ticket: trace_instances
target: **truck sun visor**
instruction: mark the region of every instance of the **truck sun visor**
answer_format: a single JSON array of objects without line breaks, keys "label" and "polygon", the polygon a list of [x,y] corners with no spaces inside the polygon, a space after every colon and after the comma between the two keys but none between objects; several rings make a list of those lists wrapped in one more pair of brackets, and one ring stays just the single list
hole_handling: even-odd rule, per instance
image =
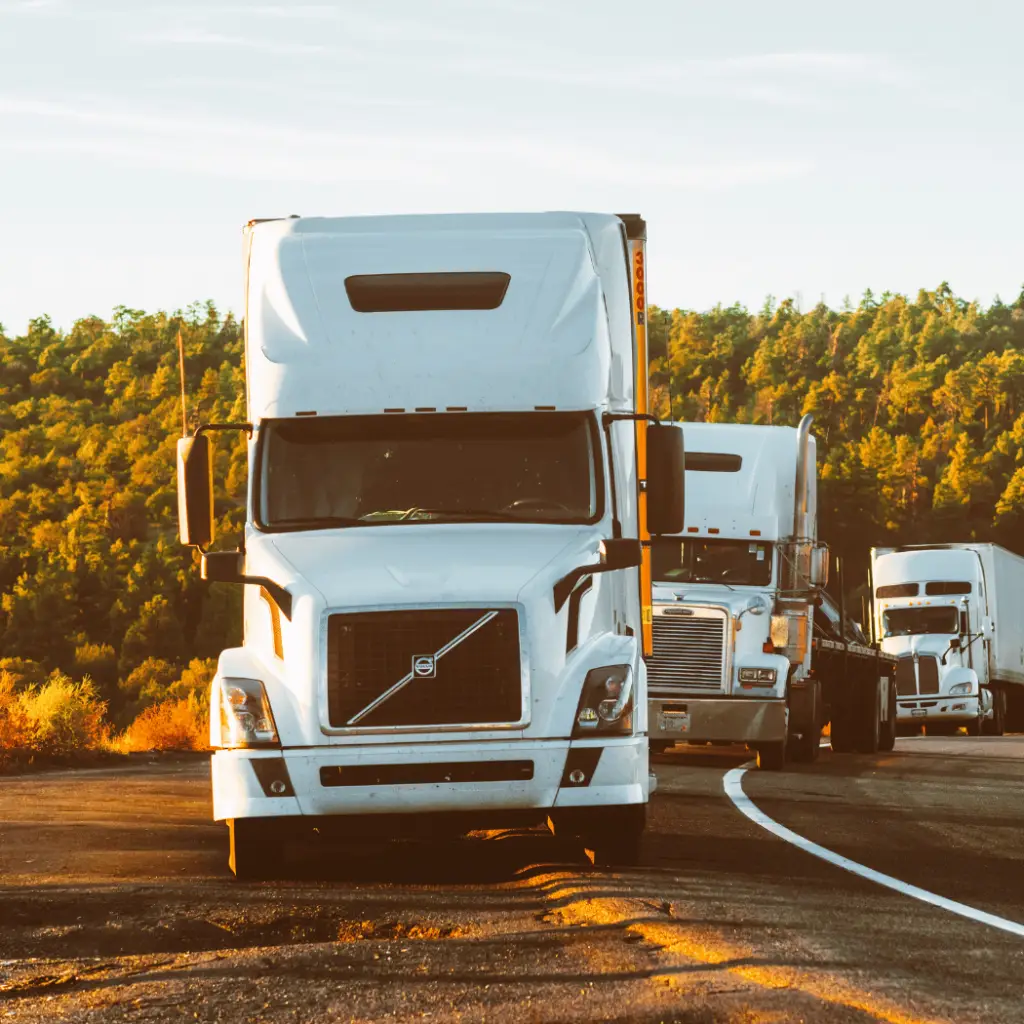
[{"label": "truck sun visor", "polygon": [[722,472],[738,472],[742,465],[742,456],[733,454],[700,452],[687,451],[685,455],[685,471]]},{"label": "truck sun visor", "polygon": [[353,308],[358,312],[370,313],[377,312],[450,310],[481,310],[494,309],[501,305],[510,282],[509,273],[487,271],[483,272],[456,272],[356,275],[345,278],[346,292]]}]

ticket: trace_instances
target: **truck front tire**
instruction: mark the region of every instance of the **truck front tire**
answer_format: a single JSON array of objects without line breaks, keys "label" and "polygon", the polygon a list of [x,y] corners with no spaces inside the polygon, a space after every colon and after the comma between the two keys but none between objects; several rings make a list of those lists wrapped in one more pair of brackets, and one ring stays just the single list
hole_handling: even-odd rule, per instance
[{"label": "truck front tire", "polygon": [[586,833],[581,837],[585,850],[591,857],[595,868],[623,868],[636,867],[641,863],[643,834],[646,826],[646,805],[639,804],[610,808],[596,815]]},{"label": "truck front tire", "polygon": [[1005,730],[1007,706],[1007,696],[1003,688],[995,687],[992,689],[993,705],[993,716],[991,720],[987,720],[983,723],[982,730],[984,735],[1002,736]]},{"label": "truck front tire", "polygon": [[756,748],[757,762],[757,767],[762,770],[773,771],[780,771],[784,769],[786,760],[787,747],[786,740],[769,743],[761,744]]},{"label": "truck front tire", "polygon": [[229,867],[238,880],[265,880],[281,877],[285,850],[279,838],[273,838],[268,823],[274,819],[242,818],[228,820],[229,838]]}]

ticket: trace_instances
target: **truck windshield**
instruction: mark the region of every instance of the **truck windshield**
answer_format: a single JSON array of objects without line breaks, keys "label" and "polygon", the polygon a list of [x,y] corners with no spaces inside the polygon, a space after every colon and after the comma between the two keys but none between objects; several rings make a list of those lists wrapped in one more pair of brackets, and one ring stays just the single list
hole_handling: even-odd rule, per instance
[{"label": "truck windshield", "polygon": [[517,414],[471,414],[467,413],[333,417],[270,421],[261,431],[257,523],[269,529],[306,529],[418,521],[518,521],[575,523],[595,522],[601,514],[602,480],[595,418],[590,414],[534,412]]},{"label": "truck windshield", "polygon": [[885,636],[903,636],[923,634],[936,634],[951,635],[958,634],[960,625],[958,611],[954,606],[926,606],[922,607],[888,609],[883,614]]},{"label": "truck windshield", "polygon": [[767,543],[725,540],[688,540],[659,538],[652,541],[652,578],[659,582],[702,582],[766,586],[772,581],[772,545]]}]

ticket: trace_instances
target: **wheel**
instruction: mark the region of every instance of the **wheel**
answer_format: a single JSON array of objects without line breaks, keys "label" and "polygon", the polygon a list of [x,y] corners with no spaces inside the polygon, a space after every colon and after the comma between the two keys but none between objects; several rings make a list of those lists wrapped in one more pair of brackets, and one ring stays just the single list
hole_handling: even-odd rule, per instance
[{"label": "wheel", "polygon": [[979,713],[979,716],[967,723],[966,728],[967,735],[975,737],[983,735],[985,720]]},{"label": "wheel", "polygon": [[890,682],[889,691],[888,720],[881,724],[881,728],[879,744],[879,750],[885,752],[894,750],[897,731],[897,706],[895,684]]},{"label": "wheel", "polygon": [[856,720],[849,694],[845,694],[844,699],[833,704],[830,726],[830,745],[833,752],[842,754],[854,752],[855,747],[855,728]]},{"label": "wheel", "polygon": [[646,826],[646,805],[639,804],[609,809],[598,817],[583,840],[585,850],[591,856],[594,867],[609,868],[621,868],[636,867],[641,863],[643,834]]},{"label": "wheel", "polygon": [[757,760],[757,767],[762,770],[777,771],[783,770],[785,765],[787,745],[784,740],[760,745],[756,748]]},{"label": "wheel", "polygon": [[807,718],[805,722],[795,721],[791,716],[790,725],[800,731],[788,735],[789,755],[794,762],[811,763],[818,759],[820,752],[821,718],[821,685],[819,680],[814,680],[812,685]]},{"label": "wheel", "polygon": [[238,880],[261,880],[279,877],[283,872],[283,844],[280,839],[272,838],[265,819],[229,819],[229,867]]},{"label": "wheel", "polygon": [[871,679],[869,685],[863,686],[857,697],[857,725],[854,741],[854,749],[860,753],[873,754],[879,750],[881,735],[881,725],[878,695],[878,679]]},{"label": "wheel", "polygon": [[1015,686],[1003,691],[1005,706],[1004,730],[1012,732],[1024,731],[1024,687]]},{"label": "wheel", "polygon": [[984,722],[982,730],[985,735],[1002,736],[1005,732],[1007,703],[1006,693],[1001,689],[995,687],[992,691],[993,703],[993,718]]}]

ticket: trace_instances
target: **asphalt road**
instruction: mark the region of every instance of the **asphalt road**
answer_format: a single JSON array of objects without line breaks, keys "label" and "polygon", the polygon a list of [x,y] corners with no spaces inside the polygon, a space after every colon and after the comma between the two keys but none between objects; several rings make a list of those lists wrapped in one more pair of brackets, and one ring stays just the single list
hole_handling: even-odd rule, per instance
[{"label": "asphalt road", "polygon": [[[455,844],[376,849],[359,856],[329,850],[304,859],[288,882],[239,884],[226,871],[226,830],[209,822],[208,767],[195,761],[0,778],[0,1021],[485,1021],[776,1022],[1024,1022],[1024,937],[952,913],[856,876],[777,838],[739,813],[722,790],[725,773],[748,760],[740,750],[682,747],[656,759],[660,788],[652,804],[645,868],[614,874],[594,872],[578,851],[543,833],[487,834]],[[901,738],[894,753],[875,757],[831,755],[780,774],[748,771],[744,791],[770,818],[818,844],[895,878],[1014,922],[1024,923],[1024,738]]]}]

